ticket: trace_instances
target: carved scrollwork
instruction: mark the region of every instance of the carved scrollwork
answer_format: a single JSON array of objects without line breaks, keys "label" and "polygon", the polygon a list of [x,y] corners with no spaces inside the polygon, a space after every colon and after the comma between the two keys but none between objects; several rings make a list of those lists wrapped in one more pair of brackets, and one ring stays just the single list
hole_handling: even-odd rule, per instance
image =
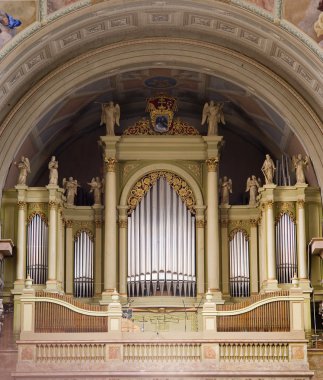
[{"label": "carved scrollwork", "polygon": [[22,201],[18,201],[17,205],[20,210],[26,209],[27,203]]},{"label": "carved scrollwork", "polygon": [[178,118],[174,120],[172,126],[167,132],[161,133],[156,132],[153,128],[151,128],[149,120],[144,118],[135,123],[135,125],[128,128],[123,132],[123,135],[161,135],[159,134],[168,135],[199,135],[199,131],[195,128],[183,121]]},{"label": "carved scrollwork", "polygon": [[159,178],[164,177],[169,184],[175,191],[180,197],[192,214],[196,214],[194,208],[196,202],[192,191],[185,180],[178,176],[172,173],[164,171],[160,171],[154,172],[148,174],[136,183],[131,191],[128,199],[128,203],[129,209],[128,214],[131,214],[133,210],[137,207],[141,200],[150,189],[153,185],[154,186]]},{"label": "carved scrollwork", "polygon": [[288,214],[293,222],[295,223],[296,221],[295,211],[295,207],[293,202],[281,202],[276,204],[277,209],[277,213],[275,219],[275,223],[277,224],[280,219],[284,214]]}]

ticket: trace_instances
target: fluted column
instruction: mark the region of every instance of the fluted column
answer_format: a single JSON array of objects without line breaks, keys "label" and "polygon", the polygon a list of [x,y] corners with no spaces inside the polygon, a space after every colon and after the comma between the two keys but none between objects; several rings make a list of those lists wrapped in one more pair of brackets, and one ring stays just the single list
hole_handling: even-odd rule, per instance
[{"label": "fluted column", "polygon": [[127,295],[127,251],[128,221],[128,217],[127,213],[128,207],[118,206],[119,214],[119,291],[120,295],[125,296]]},{"label": "fluted column", "polygon": [[251,295],[253,294],[257,294],[259,290],[258,285],[258,257],[257,253],[258,249],[258,241],[257,237],[258,237],[257,231],[258,221],[254,219],[253,219],[251,220],[250,221],[250,289]]},{"label": "fluted column", "polygon": [[219,291],[219,277],[220,273],[219,268],[219,241],[218,210],[218,175],[217,171],[218,167],[218,158],[211,158],[206,161],[208,171],[207,182],[207,262],[208,284],[208,288],[212,291]]},{"label": "fluted column", "polygon": [[205,293],[205,273],[204,269],[205,265],[205,244],[204,240],[205,232],[205,217],[204,215],[206,206],[196,207],[196,255],[197,271],[196,276],[197,274],[197,295],[201,295]]},{"label": "fluted column", "polygon": [[304,200],[298,200],[297,203],[297,242],[298,272],[298,276],[300,280],[307,279],[307,274],[306,251],[306,236],[305,215]]},{"label": "fluted column", "polygon": [[275,243],[275,229],[274,220],[273,201],[268,201],[266,204],[266,233],[267,269],[267,287],[269,290],[273,290],[277,288],[276,269]]},{"label": "fluted column", "polygon": [[18,201],[18,216],[17,239],[17,266],[16,283],[23,283],[26,275],[26,221],[27,205],[25,201]]},{"label": "fluted column", "polygon": [[113,290],[117,288],[117,243],[116,239],[117,229],[117,214],[116,191],[116,165],[117,161],[115,158],[107,157],[105,159],[105,226],[104,230],[105,234],[104,243],[104,292],[107,293],[112,294]]},{"label": "fluted column", "polygon": [[73,294],[73,260],[73,254],[74,250],[73,243],[74,245],[73,236],[73,221],[71,220],[67,220],[65,221],[66,229],[66,246],[65,250],[66,254],[66,279],[65,292],[68,294]]}]

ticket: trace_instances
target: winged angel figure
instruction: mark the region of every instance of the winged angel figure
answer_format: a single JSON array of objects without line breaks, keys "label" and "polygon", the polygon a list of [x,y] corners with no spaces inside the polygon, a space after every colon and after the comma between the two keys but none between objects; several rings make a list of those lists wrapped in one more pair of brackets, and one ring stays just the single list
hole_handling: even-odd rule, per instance
[{"label": "winged angel figure", "polygon": [[114,104],[111,100],[109,103],[103,103],[102,106],[101,121],[100,125],[105,124],[106,126],[106,135],[115,135],[114,130],[115,123],[118,126],[120,126],[120,107],[118,104],[114,105]]},{"label": "winged angel figure", "polygon": [[223,179],[219,179],[219,190],[221,197],[221,205],[228,205],[229,203],[229,196],[231,192],[232,194],[232,180],[230,179],[226,176],[224,176]]},{"label": "winged angel figure", "polygon": [[213,102],[215,101],[210,101],[210,105],[207,101],[203,107],[202,120],[201,125],[204,125],[206,121],[208,124],[208,136],[215,135],[219,134],[218,133],[218,125],[220,121],[223,124],[225,124],[223,109],[224,104],[223,102],[219,103]]},{"label": "winged angel figure", "polygon": [[69,205],[74,205],[74,201],[75,197],[77,194],[77,188],[80,187],[77,180],[72,177],[69,177],[69,179],[63,178],[63,187],[65,191],[66,197],[66,204]]},{"label": "winged angel figure", "polygon": [[257,179],[255,175],[253,175],[247,179],[246,188],[246,192],[250,191],[249,192],[249,205],[256,205],[257,201],[258,190],[261,185],[261,179],[259,178]]}]

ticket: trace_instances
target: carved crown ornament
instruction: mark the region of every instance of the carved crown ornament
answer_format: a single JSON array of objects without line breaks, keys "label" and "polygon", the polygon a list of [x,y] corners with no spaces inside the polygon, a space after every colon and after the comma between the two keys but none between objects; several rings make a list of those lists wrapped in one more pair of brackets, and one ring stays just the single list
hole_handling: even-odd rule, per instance
[{"label": "carved crown ornament", "polygon": [[196,203],[194,197],[193,192],[185,180],[175,174],[165,171],[157,171],[148,174],[139,180],[134,186],[131,191],[127,201],[129,208],[128,214],[130,215],[150,189],[154,186],[159,178],[164,177],[173,190],[177,193],[191,213],[195,215],[195,211],[194,207]]},{"label": "carved crown ornament", "polygon": [[126,135],[199,135],[199,131],[185,122],[178,118],[174,119],[174,114],[178,109],[176,98],[163,94],[147,99],[146,111],[149,115],[150,121],[145,118],[141,119],[132,126],[126,129],[123,134]]}]

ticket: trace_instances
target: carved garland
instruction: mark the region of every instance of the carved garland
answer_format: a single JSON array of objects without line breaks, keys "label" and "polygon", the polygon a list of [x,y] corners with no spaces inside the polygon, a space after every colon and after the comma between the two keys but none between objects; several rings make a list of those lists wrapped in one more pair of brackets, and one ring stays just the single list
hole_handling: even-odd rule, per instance
[{"label": "carved garland", "polygon": [[159,178],[164,177],[169,184],[175,191],[180,197],[192,214],[195,214],[195,210],[194,207],[196,203],[194,197],[193,192],[188,185],[187,182],[180,177],[172,173],[164,171],[160,171],[156,172],[152,172],[145,176],[136,183],[131,191],[127,202],[129,207],[128,215],[130,215],[150,189],[154,186]]}]

